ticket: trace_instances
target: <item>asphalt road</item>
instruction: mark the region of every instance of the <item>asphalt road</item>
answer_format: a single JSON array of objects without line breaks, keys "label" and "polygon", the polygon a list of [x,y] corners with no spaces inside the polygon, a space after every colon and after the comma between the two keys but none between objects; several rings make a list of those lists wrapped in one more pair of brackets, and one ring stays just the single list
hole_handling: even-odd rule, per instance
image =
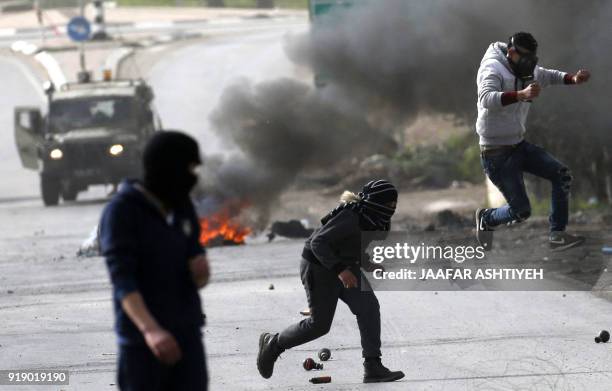
[{"label": "asphalt road", "polygon": [[[384,363],[395,369],[402,369],[407,377],[400,383],[363,386],[358,332],[353,315],[340,303],[331,332],[319,340],[284,353],[271,380],[263,380],[255,368],[257,337],[263,331],[277,331],[301,318],[297,312],[305,306],[305,296],[297,274],[301,241],[281,240],[270,244],[258,241],[242,246],[210,249],[214,279],[202,295],[208,319],[205,337],[213,390],[371,390],[610,390],[612,383],[612,351],[609,345],[595,344],[592,337],[612,324],[612,304],[587,292],[380,292]],[[12,143],[12,105],[40,103],[40,97],[23,68],[8,60],[0,59],[0,77],[3,87],[0,142],[3,163],[0,194],[0,369],[62,368],[71,372],[70,386],[54,387],[0,386],[1,390],[114,390],[115,345],[108,278],[101,258],[76,258],[76,249],[95,224],[104,203],[103,188],[86,194],[83,201],[45,209],[37,196],[37,176],[20,169]],[[169,52],[147,71],[155,87],[159,109],[168,126],[186,129],[204,140],[207,136],[206,113],[214,104],[223,86],[239,75],[260,79],[293,72],[279,56],[284,29],[277,29],[245,38],[238,35],[194,44]],[[315,374],[303,371],[300,363],[323,346],[332,349],[332,357],[321,374],[332,375],[332,385],[312,386],[307,380]]]},{"label": "asphalt road", "polygon": [[153,86],[156,96],[155,104],[163,121],[163,126],[168,129],[180,129],[188,132],[198,138],[206,154],[222,152],[227,146],[221,144],[211,128],[208,118],[226,87],[236,83],[246,85],[281,77],[299,78],[308,83],[310,77],[294,68],[284,54],[284,43],[288,35],[303,32],[305,28],[304,23],[295,23],[275,25],[263,31],[248,30],[240,35],[230,34],[210,36],[197,43],[185,43],[173,48],[166,45],[160,45],[140,53],[126,61],[122,68],[122,76],[137,77],[145,77]]}]

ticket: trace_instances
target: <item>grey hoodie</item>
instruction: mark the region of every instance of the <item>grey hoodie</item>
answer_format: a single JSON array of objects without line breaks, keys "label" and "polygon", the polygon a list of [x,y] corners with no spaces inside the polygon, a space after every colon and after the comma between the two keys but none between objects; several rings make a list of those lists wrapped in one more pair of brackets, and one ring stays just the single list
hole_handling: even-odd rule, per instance
[{"label": "grey hoodie", "polygon": [[[478,109],[478,117],[476,123],[476,130],[480,137],[480,145],[509,145],[516,144],[522,141],[526,130],[525,125],[530,106],[530,102],[519,102],[502,107],[501,98],[503,92],[520,90],[524,88],[521,81],[516,78],[506,57],[507,45],[501,42],[495,42],[489,46],[481,62],[477,75],[478,97],[477,105]],[[542,88],[557,84],[563,84],[565,73],[536,66],[534,73],[534,78]]]}]

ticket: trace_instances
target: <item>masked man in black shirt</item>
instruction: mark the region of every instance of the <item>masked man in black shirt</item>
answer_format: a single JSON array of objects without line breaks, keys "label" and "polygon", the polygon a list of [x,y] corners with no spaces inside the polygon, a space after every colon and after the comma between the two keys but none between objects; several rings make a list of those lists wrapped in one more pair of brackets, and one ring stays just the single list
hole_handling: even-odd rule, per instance
[{"label": "masked man in black shirt", "polygon": [[[394,381],[405,377],[401,371],[391,371],[381,364],[380,338],[381,325],[378,301],[372,289],[360,289],[361,231],[388,231],[390,227],[390,220],[395,210],[397,199],[397,191],[391,183],[383,180],[370,181],[357,196],[349,191],[342,195],[340,205],[322,219],[322,225],[306,241],[300,266],[301,279],[305,289],[311,313],[310,317],[287,328],[279,334],[264,333],[260,336],[257,366],[260,373],[264,378],[271,378],[275,361],[284,350],[309,342],[326,334],[331,327],[338,299],[344,301],[356,317],[361,336],[362,353],[364,360],[364,383]],[[363,279],[362,283],[367,285],[367,280]]]},{"label": "masked man in black shirt", "polygon": [[167,131],[157,133],[149,142],[144,152],[144,181],[127,180],[104,210],[100,224],[100,245],[107,264],[112,283],[115,314],[115,326],[119,344],[118,365],[118,386],[123,391],[202,391],[207,389],[208,379],[201,330],[204,322],[198,290],[206,285],[209,277],[209,268],[205,250],[199,243],[200,228],[189,194],[198,179],[194,171],[201,162],[197,142],[185,134]]}]

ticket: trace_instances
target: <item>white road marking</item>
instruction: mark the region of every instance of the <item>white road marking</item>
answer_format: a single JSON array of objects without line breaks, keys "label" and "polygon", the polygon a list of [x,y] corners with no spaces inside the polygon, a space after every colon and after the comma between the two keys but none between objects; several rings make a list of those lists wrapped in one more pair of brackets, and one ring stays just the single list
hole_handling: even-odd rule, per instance
[{"label": "white road marking", "polygon": [[209,21],[208,24],[215,25],[228,25],[239,24],[247,21],[245,19],[237,18],[224,18],[222,19],[214,19]]},{"label": "white road marking", "polygon": [[161,45],[159,46],[155,46],[150,49],[149,48],[149,52],[153,53],[162,51],[166,49],[167,49],[168,46],[166,45]]},{"label": "white road marking", "polygon": [[3,29],[0,29],[0,37],[9,36],[15,35],[17,32],[18,31],[14,28],[7,28]]},{"label": "white road marking", "polygon": [[139,29],[162,28],[165,28],[174,27],[174,22],[156,21],[158,22],[155,21],[151,22],[142,22],[134,23],[133,26],[134,28]]}]

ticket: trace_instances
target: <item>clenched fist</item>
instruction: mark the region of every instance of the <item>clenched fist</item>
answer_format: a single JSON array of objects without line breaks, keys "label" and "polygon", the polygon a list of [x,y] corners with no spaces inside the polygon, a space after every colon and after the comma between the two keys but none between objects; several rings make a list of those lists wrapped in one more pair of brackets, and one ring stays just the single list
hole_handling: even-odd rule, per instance
[{"label": "clenched fist", "polygon": [[525,88],[524,89],[517,92],[517,94],[518,100],[523,101],[530,101],[538,97],[541,91],[541,86],[536,82],[529,85]]},{"label": "clenched fist", "polygon": [[591,75],[589,71],[584,69],[580,69],[573,77],[573,82],[576,84],[581,84],[587,82],[590,78]]}]

